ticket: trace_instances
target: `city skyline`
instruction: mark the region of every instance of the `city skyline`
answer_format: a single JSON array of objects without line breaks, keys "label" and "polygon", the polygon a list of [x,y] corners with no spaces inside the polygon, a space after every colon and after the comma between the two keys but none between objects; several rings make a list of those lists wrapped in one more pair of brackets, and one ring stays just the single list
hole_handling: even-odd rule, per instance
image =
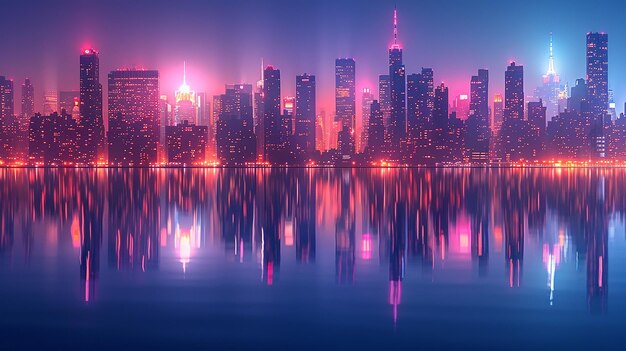
[{"label": "city skyline", "polygon": [[[124,14],[115,11],[119,7],[80,2],[81,6],[71,7],[73,1],[67,1],[49,10],[53,13],[64,10],[68,13],[83,13],[92,9],[100,11],[92,22],[79,19],[81,31],[61,25],[52,29],[51,37],[65,38],[62,44],[48,39],[34,58],[23,44],[42,41],[43,34],[29,29],[0,40],[0,44],[11,49],[12,54],[0,60],[0,72],[20,83],[27,77],[32,80],[36,90],[35,107],[41,111],[43,92],[77,90],[78,82],[71,63],[76,60],[73,54],[77,49],[96,48],[102,55],[103,72],[124,68],[140,67],[160,70],[162,92],[171,97],[181,82],[183,61],[187,62],[189,85],[210,95],[219,94],[224,84],[239,83],[254,83],[258,78],[258,63],[263,57],[266,63],[281,67],[284,76],[294,76],[306,72],[317,76],[318,94],[318,111],[334,112],[332,60],[339,57],[354,57],[357,63],[356,90],[376,88],[378,75],[383,74],[386,53],[381,49],[391,45],[393,4],[359,4],[357,11],[339,21],[336,14],[323,15],[320,4],[298,4],[291,10],[278,1],[275,12],[240,1],[224,4],[211,4],[208,10],[199,2],[188,1],[188,9],[173,9],[177,17],[162,21],[163,28],[153,28],[151,24],[136,26],[133,20],[141,17],[141,10],[157,12],[168,5],[158,2],[149,8],[140,0],[125,8]],[[577,78],[584,78],[584,53],[580,45],[588,31],[605,31],[618,38],[626,34],[621,28],[615,28],[598,18],[594,11],[586,12],[584,18],[578,13],[567,19],[536,20],[531,28],[506,35],[512,29],[488,26],[491,22],[501,23],[502,12],[489,1],[474,6],[455,2],[445,16],[456,21],[445,20],[446,26],[435,26],[431,22],[445,17],[438,5],[409,3],[398,0],[400,42],[405,49],[404,62],[408,74],[419,71],[421,67],[432,67],[435,72],[435,83],[445,82],[450,88],[450,95],[469,94],[469,79],[476,69],[485,68],[491,71],[490,101],[496,93],[503,93],[503,74],[499,68],[514,60],[526,67],[526,95],[532,96],[533,90],[541,84],[543,75],[549,70],[548,63],[550,32],[554,38],[554,64],[562,82],[572,86]],[[289,28],[294,19],[272,21],[297,9],[311,13],[305,19],[312,26],[315,22],[328,21],[328,28],[338,28],[332,36],[326,28],[313,31],[297,25],[289,36],[301,36],[301,40],[285,39],[291,50],[278,47],[272,42],[288,35],[279,29]],[[182,31],[177,24],[198,22],[198,15],[193,15],[190,9],[207,10],[209,18],[225,15],[209,27],[192,36],[202,43],[182,47],[186,40],[173,40],[173,34]],[[614,90],[617,105],[622,107],[626,96],[620,77],[621,67],[615,67],[610,73],[610,88]],[[216,27],[229,19],[246,29],[257,23],[255,34],[239,29],[225,32]],[[478,11],[485,26],[466,28],[462,10],[474,15]],[[124,29],[123,35],[105,35],[105,19],[115,20]],[[559,2],[544,3],[541,12],[535,14],[538,18],[559,8]],[[618,44],[611,47],[612,61],[619,61],[625,50]],[[295,96],[295,83],[291,79],[284,84],[285,96]],[[168,28],[170,33],[157,43],[146,27],[158,33]],[[24,5],[10,4],[7,10],[19,14],[25,11]],[[367,14],[369,26],[357,26],[352,23]],[[340,1],[334,7],[342,9],[355,4],[349,1]],[[474,31],[485,32],[490,28],[498,28],[490,33],[481,33],[464,39]],[[528,16],[527,9],[521,8],[518,21]],[[38,8],[46,8],[46,4],[38,4]],[[433,19],[423,19],[426,13]],[[357,98],[357,111],[361,105]],[[240,7],[241,11],[229,11]]]}]

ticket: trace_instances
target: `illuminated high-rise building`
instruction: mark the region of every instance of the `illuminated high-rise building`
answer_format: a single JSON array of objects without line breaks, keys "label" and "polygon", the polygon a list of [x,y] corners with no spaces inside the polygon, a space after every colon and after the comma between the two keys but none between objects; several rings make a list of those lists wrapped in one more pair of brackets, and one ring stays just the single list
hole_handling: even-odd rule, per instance
[{"label": "illuminated high-rise building", "polygon": [[393,35],[393,43],[389,49],[389,65],[390,87],[391,112],[389,125],[388,129],[389,133],[390,151],[393,150],[394,158],[399,158],[399,153],[401,140],[406,136],[406,121],[407,117],[406,110],[406,74],[402,59],[403,50],[398,42],[397,12],[394,8]]},{"label": "illuminated high-rise building", "polygon": [[264,161],[272,163],[278,163],[283,160],[282,155],[284,151],[286,142],[283,138],[282,128],[281,101],[281,91],[280,70],[276,69],[272,66],[268,66],[264,71],[263,95],[264,117],[263,125],[264,139]]},{"label": "illuminated high-rise building", "polygon": [[0,76],[0,122],[3,122],[7,119],[14,116],[14,89],[13,80],[7,78],[3,76]]},{"label": "illuminated high-rise building", "polygon": [[552,33],[550,33],[549,54],[549,59],[547,72],[543,77],[543,85],[537,89],[537,93],[536,94],[538,98],[542,99],[546,108],[546,112],[548,119],[550,119],[559,114],[559,94],[561,90],[560,81],[560,77],[556,72],[554,64]]},{"label": "illuminated high-rise building", "polygon": [[604,33],[587,33],[587,50],[586,61],[587,85],[586,108],[583,108],[583,113],[589,132],[590,150],[590,156],[595,157],[604,158],[606,155],[605,147],[606,143],[604,132],[604,125],[607,118],[609,104],[608,89],[608,34]]},{"label": "illuminated high-rise building", "polygon": [[492,130],[495,132],[499,131],[503,121],[504,105],[504,100],[502,95],[498,93],[494,96],[493,105],[493,116],[491,126]]},{"label": "illuminated high-rise building", "polygon": [[86,49],[80,56],[80,122],[78,128],[78,148],[79,162],[87,164],[92,164],[100,161],[104,161],[105,145],[105,135],[103,118],[102,99],[102,86],[99,79],[99,53],[92,49]]},{"label": "illuminated high-rise building", "polygon": [[469,95],[465,93],[457,95],[454,101],[454,111],[457,117],[462,120],[466,120],[469,116],[470,110],[470,104]]},{"label": "illuminated high-rise building", "polygon": [[311,157],[315,150],[316,144],[316,81],[315,76],[305,74],[296,76],[295,122],[295,131],[296,145],[300,152],[304,153],[305,158]]},{"label": "illuminated high-rise building", "polygon": [[514,62],[511,62],[505,73],[504,121],[505,120],[509,119],[524,120],[524,99],[523,66],[518,65]]},{"label": "illuminated high-rise building", "polygon": [[370,114],[368,130],[368,143],[366,146],[366,153],[372,161],[378,161],[383,155],[385,132],[384,121],[380,103],[374,99],[370,105]]},{"label": "illuminated high-rise building", "polygon": [[487,69],[479,69],[477,75],[471,77],[470,88],[469,116],[467,122],[467,131],[465,141],[465,146],[468,151],[471,162],[487,162],[489,154],[490,133],[489,124],[489,98],[488,89],[489,77]]},{"label": "illuminated high-rise building", "polygon": [[159,119],[160,123],[159,140],[159,162],[167,162],[166,151],[167,140],[166,137],[166,126],[170,126],[170,117],[172,112],[171,106],[168,101],[167,95],[161,95],[159,101]]},{"label": "illuminated high-rise building", "polygon": [[174,123],[178,124],[185,120],[195,124],[196,123],[197,115],[196,94],[186,82],[186,63],[184,63],[183,72],[183,83],[175,92],[175,102]]},{"label": "illuminated high-rise building", "polygon": [[389,122],[391,114],[391,100],[390,75],[379,75],[379,101],[381,109],[383,115],[383,119],[385,128],[389,125]]},{"label": "illuminated high-rise building", "polygon": [[200,126],[209,126],[210,122],[210,102],[207,98],[207,94],[204,92],[196,92],[196,101],[197,111],[196,124]]},{"label": "illuminated high-rise building", "polygon": [[146,165],[157,162],[158,148],[160,137],[160,119],[161,121],[159,86],[159,72],[155,70],[125,70],[112,71],[108,76],[108,97],[109,131],[108,137],[109,149],[109,162],[116,165]]},{"label": "illuminated high-rise building", "polygon": [[355,61],[351,58],[335,59],[335,91],[336,113],[336,120],[340,122],[342,126],[351,129],[355,129],[356,100],[355,97]]},{"label": "illuminated high-rise building", "polygon": [[587,84],[585,79],[580,78],[576,80],[575,85],[571,89],[571,93],[569,97],[567,102],[567,106],[568,110],[577,112],[578,113],[583,113],[583,104],[586,99],[587,95]]},{"label": "illuminated high-rise building", "polygon": [[374,100],[373,94],[370,88],[364,88],[362,92],[361,115],[361,136],[359,140],[358,138],[357,148],[359,152],[364,152],[368,144],[369,127],[370,121],[371,109],[371,105]]},{"label": "illuminated high-rise building", "polygon": [[34,113],[34,88],[30,80],[31,79],[26,78],[24,83],[22,85],[22,98],[21,102],[22,112],[22,116],[23,120],[29,119]]},{"label": "illuminated high-rise building", "polygon": [[416,137],[421,129],[423,129],[432,118],[432,112],[434,101],[434,83],[433,70],[430,68],[423,68],[420,74],[412,74],[407,77],[407,131],[410,137]]},{"label": "illuminated high-rise building", "polygon": [[216,127],[216,138],[217,156],[222,164],[241,165],[249,163],[256,161],[256,141],[254,133],[253,116],[253,98],[252,85],[248,84],[233,84],[225,86],[225,93],[221,95],[218,117]]},{"label": "illuminated high-rise building", "polygon": [[338,143],[337,148],[343,161],[347,161],[351,159],[355,152],[355,139],[354,134],[356,125],[355,121],[356,113],[355,80],[355,59],[347,58],[345,59],[336,59],[335,64],[335,91],[336,113],[336,120],[341,128],[338,132]]},{"label": "illuminated high-rise building", "polygon": [[604,33],[587,33],[586,69],[587,77],[587,100],[589,111],[591,118],[602,117],[607,114],[608,102],[608,34]]},{"label": "illuminated high-rise building", "polygon": [[253,108],[254,130],[257,142],[256,148],[257,152],[257,162],[263,162],[265,150],[264,114],[264,106],[263,104],[264,100],[263,89],[264,79],[264,69],[263,60],[261,60],[260,78],[257,82],[253,98],[254,107]]}]

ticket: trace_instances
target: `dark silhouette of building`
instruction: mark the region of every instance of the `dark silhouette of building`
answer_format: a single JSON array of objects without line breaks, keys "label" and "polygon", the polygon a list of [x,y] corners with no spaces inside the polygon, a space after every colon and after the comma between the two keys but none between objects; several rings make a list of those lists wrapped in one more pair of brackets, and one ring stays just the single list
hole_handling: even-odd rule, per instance
[{"label": "dark silhouette of building", "polygon": [[208,126],[196,126],[185,120],[176,126],[167,126],[166,130],[167,146],[168,162],[176,164],[182,164],[191,165],[197,163],[205,162],[205,154],[208,136]]},{"label": "dark silhouette of building", "polygon": [[158,148],[160,136],[159,79],[159,72],[155,70],[116,70],[108,74],[108,106],[109,122],[108,141],[109,163],[116,165],[144,165],[155,164],[158,160]]},{"label": "dark silhouette of building", "polygon": [[316,83],[315,76],[306,74],[296,76],[295,129],[296,146],[300,162],[308,160],[314,154],[315,150],[316,132]]},{"label": "dark silhouette of building", "polygon": [[64,112],[60,115],[56,112],[47,116],[39,114],[34,114],[29,120],[28,141],[28,160],[30,164],[53,165],[66,165],[73,164],[76,159],[76,143],[77,123],[72,117]]},{"label": "dark silhouette of building", "polygon": [[93,164],[104,160],[105,133],[103,120],[102,97],[102,86],[99,79],[99,55],[94,49],[86,49],[80,56],[80,117],[78,133],[78,150],[79,162],[86,164]]},{"label": "dark silhouette of building", "polygon": [[264,133],[264,160],[273,164],[277,163],[281,161],[281,155],[284,151],[285,146],[282,141],[281,132],[282,125],[281,116],[281,101],[280,70],[275,69],[269,65],[264,71],[263,95],[264,121],[263,131]]},{"label": "dark silhouette of building", "polygon": [[523,66],[517,65],[513,61],[507,68],[505,75],[505,90],[504,113],[504,120],[510,119],[523,120],[524,118],[524,99]]},{"label": "dark silhouette of building", "polygon": [[388,126],[391,114],[391,94],[390,81],[390,77],[387,73],[387,75],[379,75],[379,101],[383,115],[383,120],[385,128]]},{"label": "dark silhouette of building", "polygon": [[368,134],[368,143],[366,147],[366,153],[371,161],[379,161],[384,155],[383,151],[384,145],[385,130],[383,116],[380,103],[376,100],[373,100],[370,109],[370,116]]},{"label": "dark silhouette of building", "polygon": [[587,33],[586,67],[587,87],[586,103],[582,108],[588,129],[590,154],[591,158],[604,158],[606,155],[606,140],[604,130],[605,121],[611,117],[607,117],[609,99],[608,94],[608,35],[604,33]]},{"label": "dark silhouette of building", "polygon": [[252,86],[248,84],[226,85],[225,94],[221,95],[219,105],[216,136],[217,154],[220,161],[224,164],[241,165],[255,162],[256,158],[256,141],[254,132],[253,113]]},{"label": "dark silhouette of building", "polygon": [[470,86],[470,108],[469,117],[467,121],[467,130],[465,146],[468,151],[469,161],[476,163],[485,163],[489,161],[490,132],[489,125],[489,98],[488,89],[489,77],[487,69],[479,69],[477,75],[471,77]]},{"label": "dark silhouette of building", "polygon": [[30,80],[27,77],[22,85],[22,98],[21,103],[22,113],[22,117],[25,122],[27,122],[29,118],[33,115],[35,111],[34,104],[34,88]]},{"label": "dark silhouette of building", "polygon": [[335,91],[336,113],[336,122],[340,125],[340,129],[338,137],[338,149],[341,162],[349,162],[353,157],[355,153],[355,140],[354,133],[356,126],[355,120],[356,116],[355,75],[355,61],[351,58],[344,58],[335,60]]}]

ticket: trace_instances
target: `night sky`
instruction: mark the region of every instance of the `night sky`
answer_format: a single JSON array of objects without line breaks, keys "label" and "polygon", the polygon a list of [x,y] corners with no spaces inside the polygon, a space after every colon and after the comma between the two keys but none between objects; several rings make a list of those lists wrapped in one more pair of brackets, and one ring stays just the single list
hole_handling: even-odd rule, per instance
[{"label": "night sky", "polygon": [[224,83],[255,83],[260,77],[261,58],[281,70],[283,96],[295,94],[295,75],[306,72],[318,76],[318,111],[334,112],[334,59],[338,57],[355,57],[357,65],[357,89],[369,86],[377,90],[377,76],[387,72],[387,50],[392,38],[393,6],[397,4],[399,15],[399,33],[408,74],[419,72],[422,66],[434,68],[436,84],[443,81],[451,85],[451,97],[469,91],[470,76],[480,67],[490,70],[490,96],[503,91],[505,69],[511,59],[525,66],[525,86],[527,94],[532,94],[547,69],[549,33],[554,32],[555,67],[563,82],[572,83],[585,74],[585,32],[602,31],[609,33],[609,87],[614,90],[619,113],[626,98],[626,85],[621,77],[626,75],[626,28],[623,24],[623,6],[622,2],[560,1],[400,1],[348,0],[287,1],[238,0],[204,1],[166,0],[87,1],[83,0],[38,1],[24,0],[16,1],[0,0],[3,30],[0,40],[0,74],[13,78],[16,84],[16,112],[20,111],[20,86],[25,77],[30,77],[36,89],[36,109],[41,108],[43,90],[78,90],[78,61],[81,48],[93,47],[101,52],[101,81],[106,88],[106,73],[117,68],[140,67],[161,71],[161,93],[172,94],[182,81],[183,60],[187,62],[188,82],[193,89],[211,94],[222,93]]}]

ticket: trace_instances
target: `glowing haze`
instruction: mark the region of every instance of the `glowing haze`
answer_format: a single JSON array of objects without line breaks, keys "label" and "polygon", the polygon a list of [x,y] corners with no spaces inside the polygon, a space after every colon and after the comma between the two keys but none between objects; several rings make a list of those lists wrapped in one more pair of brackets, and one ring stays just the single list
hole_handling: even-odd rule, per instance
[{"label": "glowing haze", "polygon": [[[282,96],[294,96],[296,74],[308,73],[317,75],[318,111],[334,112],[334,58],[355,57],[357,67],[357,92],[368,86],[376,93],[378,75],[387,73],[388,48],[393,41],[393,18],[394,2],[353,0],[284,1],[228,0],[167,1],[161,0],[105,1],[63,0],[55,2],[23,0],[19,1],[3,1],[1,6],[5,34],[1,36],[0,74],[13,78],[20,86],[26,76],[31,78],[36,90],[36,109],[41,110],[43,91],[77,90],[78,86],[78,59],[81,50],[93,47],[101,53],[101,81],[105,84],[106,74],[113,69],[139,67],[160,70],[162,93],[171,97],[183,81],[183,61],[187,62],[187,84],[194,90],[214,94],[221,93],[225,83],[254,83],[259,79],[261,58],[281,70]],[[555,69],[563,82],[573,83],[585,74],[585,32],[604,31],[609,33],[610,72],[609,85],[614,90],[619,113],[626,97],[626,86],[622,78],[626,73],[626,28],[622,25],[619,11],[606,11],[610,4],[591,6],[569,1],[523,1],[515,5],[500,1],[398,1],[398,42],[403,48],[407,73],[419,72],[422,67],[433,67],[436,81],[449,83],[451,97],[469,92],[470,77],[479,67],[490,70],[490,98],[503,91],[504,73],[509,60],[524,65],[526,94],[530,97],[548,69],[549,33],[553,31]],[[19,111],[20,90],[16,89],[16,111]]]}]

